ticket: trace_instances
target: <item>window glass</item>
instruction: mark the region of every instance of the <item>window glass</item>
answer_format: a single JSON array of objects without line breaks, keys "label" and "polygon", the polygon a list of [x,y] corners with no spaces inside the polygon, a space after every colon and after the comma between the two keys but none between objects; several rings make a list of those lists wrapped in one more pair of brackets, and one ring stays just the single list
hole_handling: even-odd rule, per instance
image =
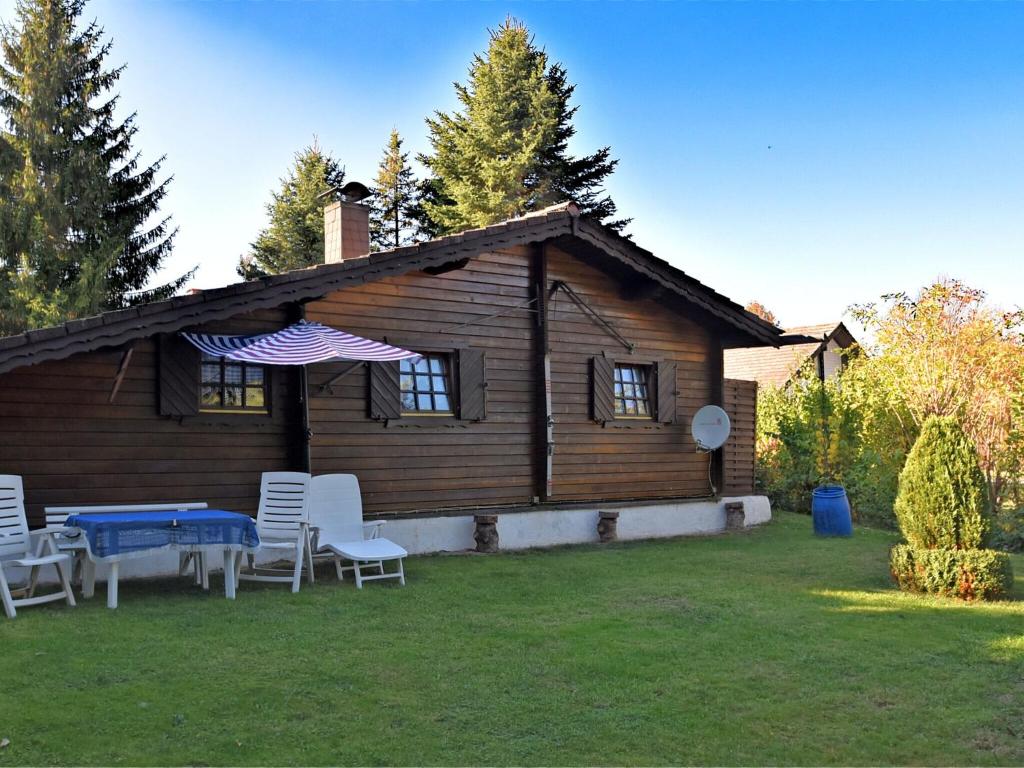
[{"label": "window glass", "polygon": [[651,416],[648,385],[650,366],[638,365],[620,365],[616,364],[614,375],[614,403],[616,416],[641,418]]},{"label": "window glass", "polygon": [[235,362],[203,354],[201,362],[200,411],[246,411],[266,413],[268,400],[267,387],[267,379],[264,366]]},{"label": "window glass", "polygon": [[428,353],[414,363],[404,360],[400,362],[400,382],[402,411],[409,414],[426,413],[435,413],[448,414],[452,413],[450,373],[450,360],[447,354]]}]

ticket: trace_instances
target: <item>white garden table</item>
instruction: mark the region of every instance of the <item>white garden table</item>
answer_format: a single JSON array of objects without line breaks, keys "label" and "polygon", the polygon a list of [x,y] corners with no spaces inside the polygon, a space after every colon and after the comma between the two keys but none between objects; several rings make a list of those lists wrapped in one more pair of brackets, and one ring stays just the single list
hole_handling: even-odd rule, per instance
[{"label": "white garden table", "polygon": [[250,516],[217,509],[147,509],[143,506],[136,508],[120,508],[116,511],[99,511],[83,508],[68,516],[65,526],[80,532],[86,550],[86,558],[83,564],[82,589],[83,597],[93,597],[95,585],[95,566],[97,562],[108,563],[110,570],[107,582],[107,606],[117,608],[119,564],[123,559],[149,556],[157,550],[175,550],[200,554],[205,562],[206,553],[221,552],[224,560],[225,596],[234,600],[236,589],[235,579],[236,559],[246,552],[255,552],[259,545],[255,523]]}]

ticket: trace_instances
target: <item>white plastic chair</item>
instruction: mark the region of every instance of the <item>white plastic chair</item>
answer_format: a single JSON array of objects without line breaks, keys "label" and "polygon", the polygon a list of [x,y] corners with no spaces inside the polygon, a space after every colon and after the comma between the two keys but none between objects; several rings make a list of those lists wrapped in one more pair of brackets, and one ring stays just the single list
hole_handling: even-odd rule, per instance
[{"label": "white plastic chair", "polygon": [[288,472],[270,472],[262,474],[260,499],[257,518],[257,529],[260,540],[259,552],[266,550],[294,553],[294,570],[255,567],[255,555],[249,554],[249,571],[241,571],[241,557],[236,559],[236,575],[238,580],[273,582],[292,582],[292,592],[299,592],[303,565],[307,567],[307,577],[310,584],[314,581],[308,522],[308,508],[310,477],[308,473]]},{"label": "white plastic chair", "polygon": [[[76,606],[69,578],[71,555],[58,551],[53,535],[65,529],[49,527],[29,532],[25,513],[23,486],[20,476],[0,475],[0,596],[6,615],[12,619],[16,617],[16,607],[33,605],[65,599],[70,606]],[[28,585],[25,590],[27,597],[14,599],[4,572],[4,565],[28,568],[30,572]],[[40,567],[53,565],[57,570],[62,589],[57,592],[36,596],[35,591]],[[39,540],[33,550],[32,539]]]},{"label": "white plastic chair", "polygon": [[[405,586],[403,560],[408,554],[406,549],[379,535],[384,521],[364,522],[358,480],[355,475],[339,474],[314,476],[310,483],[309,525],[313,532],[313,555],[333,558],[339,580],[344,580],[344,571],[352,571],[358,588],[366,581],[395,578]],[[385,571],[384,562],[397,561],[397,571],[389,573]],[[363,575],[363,568],[378,569],[379,574]],[[350,561],[352,565],[342,566],[342,559]]]},{"label": "white plastic chair", "polygon": [[[72,582],[80,581],[83,568],[83,563],[87,556],[88,548],[84,537],[80,532],[71,530],[63,530],[53,536],[59,552],[70,556],[71,562],[71,572],[70,577]],[[44,507],[46,528],[63,529],[67,518],[74,513],[67,507]]]}]

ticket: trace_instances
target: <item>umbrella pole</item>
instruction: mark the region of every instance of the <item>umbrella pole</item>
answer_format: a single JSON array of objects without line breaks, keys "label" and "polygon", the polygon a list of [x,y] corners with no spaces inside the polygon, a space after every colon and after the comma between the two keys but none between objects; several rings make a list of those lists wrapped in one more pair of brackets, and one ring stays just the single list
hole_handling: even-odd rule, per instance
[{"label": "umbrella pole", "polygon": [[300,368],[300,395],[302,407],[302,449],[303,471],[312,474],[311,461],[311,444],[312,432],[310,428],[309,407],[309,394],[307,366],[303,365]]},{"label": "umbrella pole", "polygon": [[[302,471],[312,474],[311,459],[311,445],[312,431],[310,426],[309,403],[308,366],[304,364],[299,366],[299,382],[301,405],[301,451]],[[294,316],[297,316],[297,323],[304,323],[306,319],[306,308],[304,303],[299,302],[294,305]]]}]

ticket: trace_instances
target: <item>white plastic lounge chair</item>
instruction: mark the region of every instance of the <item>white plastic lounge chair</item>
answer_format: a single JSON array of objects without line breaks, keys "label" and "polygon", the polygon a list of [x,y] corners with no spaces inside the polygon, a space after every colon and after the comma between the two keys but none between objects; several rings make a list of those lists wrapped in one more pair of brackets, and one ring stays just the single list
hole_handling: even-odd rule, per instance
[{"label": "white plastic lounge chair", "polygon": [[260,499],[257,518],[257,529],[260,539],[259,551],[279,552],[289,560],[288,553],[294,553],[294,569],[290,570],[256,567],[254,555],[249,555],[249,570],[241,571],[241,556],[236,561],[236,574],[238,580],[273,582],[291,582],[293,592],[299,591],[303,566],[307,566],[307,577],[310,584],[314,582],[308,523],[308,508],[310,477],[307,473],[289,472],[270,472],[262,474]]},{"label": "white plastic lounge chair", "polygon": [[[0,596],[6,615],[12,619],[16,617],[16,607],[33,605],[65,599],[70,606],[76,606],[69,578],[71,555],[59,552],[53,537],[64,528],[46,528],[29,532],[25,512],[22,480],[18,476],[0,475]],[[29,581],[23,598],[14,599],[4,572],[4,565],[30,568]],[[56,567],[62,588],[59,592],[35,596],[39,569],[49,565]],[[38,539],[33,551],[32,539]]]},{"label": "white plastic lounge chair", "polygon": [[[356,475],[330,474],[313,477],[310,484],[309,519],[314,541],[313,550],[314,554],[333,558],[339,580],[344,580],[344,571],[349,570],[353,572],[357,588],[361,588],[364,581],[397,578],[401,585],[405,584],[403,560],[408,554],[402,547],[387,539],[379,537],[384,521],[363,523],[361,497]],[[397,572],[385,573],[384,563],[388,561],[397,561]],[[365,568],[375,569],[380,572],[370,575],[362,574]],[[352,565],[342,566],[343,559],[350,561]]]}]

